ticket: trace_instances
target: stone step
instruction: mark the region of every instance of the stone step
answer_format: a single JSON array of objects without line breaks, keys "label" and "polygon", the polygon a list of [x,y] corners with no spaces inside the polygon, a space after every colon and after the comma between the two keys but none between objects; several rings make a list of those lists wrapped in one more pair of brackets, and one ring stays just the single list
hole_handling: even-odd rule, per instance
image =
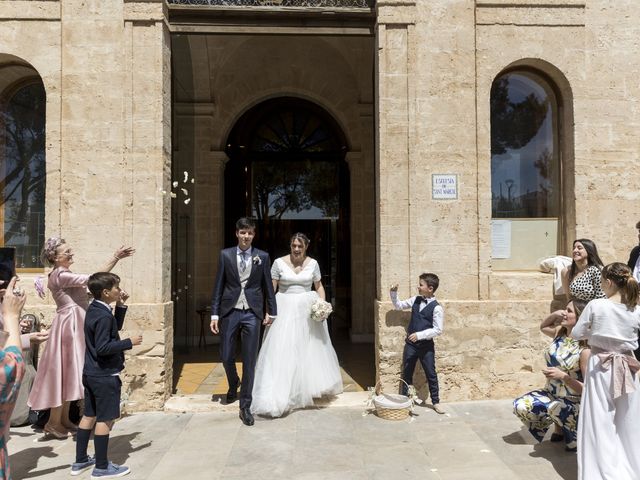
[{"label": "stone step", "polygon": [[[189,395],[174,395],[169,398],[164,406],[164,412],[184,413],[220,412],[235,411],[239,408],[237,402],[230,405],[225,405],[223,399],[225,395],[215,395],[213,401],[211,395],[199,394],[191,394]],[[368,397],[368,392],[363,391],[359,392],[345,392],[338,396],[318,399],[315,402],[315,406],[320,408],[333,407],[360,407],[365,408]]]}]

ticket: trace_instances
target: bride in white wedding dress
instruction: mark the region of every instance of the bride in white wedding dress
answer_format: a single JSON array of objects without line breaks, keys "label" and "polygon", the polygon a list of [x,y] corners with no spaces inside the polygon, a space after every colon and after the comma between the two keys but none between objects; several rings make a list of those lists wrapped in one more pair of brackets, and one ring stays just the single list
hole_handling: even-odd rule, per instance
[{"label": "bride in white wedding dress", "polygon": [[310,241],[304,234],[296,233],[291,239],[291,254],[275,259],[271,273],[276,293],[278,315],[272,325],[267,328],[257,362],[253,391],[252,413],[278,418],[288,411],[313,405],[313,399],[328,395],[336,395],[344,391],[338,360],[330,339],[326,321],[318,322],[310,318],[311,305],[319,298],[325,299],[318,262],[305,254]]}]

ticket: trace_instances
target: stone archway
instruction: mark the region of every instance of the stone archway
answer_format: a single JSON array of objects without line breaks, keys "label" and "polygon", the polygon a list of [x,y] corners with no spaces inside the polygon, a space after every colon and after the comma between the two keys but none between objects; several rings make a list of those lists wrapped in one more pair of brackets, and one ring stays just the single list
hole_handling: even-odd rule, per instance
[{"label": "stone archway", "polygon": [[[374,315],[372,299],[376,294],[374,139],[373,37],[333,37],[320,35],[288,36],[277,35],[217,34],[189,35],[172,35],[173,89],[173,173],[179,179],[186,170],[197,179],[194,186],[189,187],[190,203],[174,202],[173,239],[181,242],[179,248],[174,248],[172,271],[183,276],[173,284],[180,287],[188,284],[188,291],[183,290],[175,304],[174,334],[176,349],[190,351],[189,355],[202,355],[202,362],[213,361],[217,349],[210,344],[215,341],[205,328],[201,339],[199,310],[209,304],[217,266],[217,252],[234,241],[231,224],[237,216],[246,214],[246,207],[240,208],[240,214],[230,208],[226,196],[238,186],[225,181],[225,171],[235,163],[234,153],[227,146],[234,130],[255,107],[286,97],[315,107],[341,137],[339,153],[344,205],[350,218],[342,251],[347,252],[340,266],[345,271],[342,296],[354,291],[359,292],[342,303],[346,310],[343,331],[350,330],[347,344],[362,342],[368,350],[359,357],[368,370],[375,366],[372,342],[374,337]],[[351,354],[356,357],[358,347],[353,347]],[[307,226],[297,226],[295,230],[307,230]],[[277,249],[271,255],[282,255]]]},{"label": "stone archway", "polygon": [[225,244],[234,243],[234,221],[241,216],[256,217],[258,224],[257,244],[269,253],[273,259],[288,252],[288,241],[293,232],[302,231],[311,239],[310,255],[317,259],[322,269],[324,285],[335,312],[330,326],[333,335],[346,338],[351,325],[351,302],[349,170],[344,158],[348,150],[345,134],[329,113],[317,104],[298,98],[285,96],[267,100],[251,108],[236,123],[228,138],[226,152],[230,159],[225,168]]}]

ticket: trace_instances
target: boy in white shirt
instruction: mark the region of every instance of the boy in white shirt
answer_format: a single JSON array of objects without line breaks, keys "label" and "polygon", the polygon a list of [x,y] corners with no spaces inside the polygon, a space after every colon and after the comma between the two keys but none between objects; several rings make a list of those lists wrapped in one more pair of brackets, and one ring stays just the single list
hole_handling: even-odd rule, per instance
[{"label": "boy in white shirt", "polygon": [[[405,300],[398,300],[397,293],[398,285],[393,285],[390,290],[390,296],[396,310],[412,309],[411,319],[407,331],[407,336],[403,353],[402,379],[410,386],[413,382],[413,376],[416,364],[419,359],[425,373],[434,410],[441,415],[445,413],[439,405],[439,391],[437,374],[435,366],[435,353],[434,338],[442,334],[443,330],[444,312],[442,307],[435,298],[434,294],[439,285],[439,277],[432,273],[424,273],[419,276],[418,295]],[[402,393],[406,394],[406,385],[402,384]]]}]

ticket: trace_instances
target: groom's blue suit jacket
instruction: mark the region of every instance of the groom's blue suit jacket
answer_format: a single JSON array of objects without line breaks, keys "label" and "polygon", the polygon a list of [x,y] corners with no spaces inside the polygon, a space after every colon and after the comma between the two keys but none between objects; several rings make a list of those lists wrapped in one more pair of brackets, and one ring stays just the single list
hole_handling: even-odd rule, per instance
[{"label": "groom's blue suit jacket", "polygon": [[[270,270],[271,264],[269,254],[253,247],[252,252],[252,262],[250,276],[245,286],[245,296],[250,308],[260,320],[264,318],[264,305],[266,299],[267,312],[272,316],[277,315],[277,308]],[[232,311],[237,304],[241,291],[241,287],[237,263],[237,246],[221,250],[212,301],[212,315],[218,315],[221,319]]]}]

